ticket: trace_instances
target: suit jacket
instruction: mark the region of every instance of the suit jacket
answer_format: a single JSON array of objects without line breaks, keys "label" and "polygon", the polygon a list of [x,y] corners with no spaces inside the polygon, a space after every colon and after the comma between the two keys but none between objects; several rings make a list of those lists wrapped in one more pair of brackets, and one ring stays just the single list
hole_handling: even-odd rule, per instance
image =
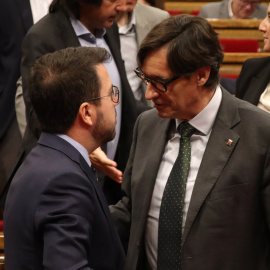
[{"label": "suit jacket", "polygon": [[[265,270],[270,268],[270,242],[269,238],[270,216],[270,122],[270,116],[265,112],[246,102],[233,97],[225,90],[223,90],[221,103],[197,176],[187,215],[183,236],[182,259],[182,270],[193,270],[203,269],[212,270],[237,270],[241,269],[250,270]],[[111,206],[111,213],[123,242],[129,241],[126,270],[146,269],[144,241],[145,226],[156,178],[167,140],[167,135],[169,130],[170,120],[158,117],[155,109],[144,113],[139,117],[135,126],[132,146],[122,185],[126,195],[116,206]],[[232,145],[227,145],[228,138],[233,141]]]},{"label": "suit jacket", "polygon": [[[230,19],[228,8],[228,0],[223,0],[223,1],[212,3],[207,4],[202,6],[200,11],[199,16],[206,18],[213,18],[226,19]],[[267,11],[268,6],[261,4],[259,4],[256,8],[254,12],[249,18],[251,19],[255,18],[259,19],[263,19],[266,17]]]},{"label": "suit jacket", "polygon": [[79,152],[69,143],[55,135],[42,133],[38,144],[29,155],[18,171],[11,186],[7,199],[4,217],[5,226],[4,230],[5,238],[5,259],[6,269],[14,270],[21,269],[57,269],[61,270],[74,269],[105,269],[118,270],[124,268],[125,255],[119,238],[112,222],[106,200],[93,172]]},{"label": "suit jacket", "polygon": [[[81,46],[68,17],[62,8],[57,11],[47,15],[37,23],[30,29],[23,42],[22,49],[23,55],[21,68],[23,83],[23,91],[26,108],[27,127],[23,141],[24,148],[27,154],[35,145],[39,136],[40,131],[38,127],[28,93],[28,73],[31,66],[37,58],[45,54],[69,47],[74,47]],[[123,171],[126,165],[132,140],[132,133],[137,115],[137,109],[135,99],[129,84],[127,80],[124,65],[120,51],[120,41],[117,26],[115,22],[112,27],[106,30],[106,34],[104,37],[110,49],[118,69],[121,78],[122,94],[123,99],[119,106],[122,106],[122,114],[120,136],[115,158],[119,169]],[[106,177],[104,189],[108,190],[108,196],[115,192],[117,199],[110,202],[117,202],[121,196],[121,192],[120,185]]]},{"label": "suit jacket", "polygon": [[270,72],[270,57],[266,57],[262,58],[255,58],[246,60],[242,67],[241,73],[237,79],[236,86],[236,97],[247,101],[257,106],[260,98],[261,94],[265,91],[266,87],[270,80],[269,76]]},{"label": "suit jacket", "polygon": [[153,27],[165,19],[170,17],[169,13],[163,10],[153,7],[142,4],[138,2],[137,3],[134,9],[135,14],[136,28],[136,33],[138,48],[145,37],[150,31]]},{"label": "suit jacket", "polygon": [[15,115],[15,107],[14,102],[16,90],[16,83],[20,76],[21,45],[22,40],[26,33],[33,23],[31,9],[29,0],[0,0],[0,31],[1,35],[0,44],[0,65],[1,69],[0,76],[0,139],[3,137]]}]

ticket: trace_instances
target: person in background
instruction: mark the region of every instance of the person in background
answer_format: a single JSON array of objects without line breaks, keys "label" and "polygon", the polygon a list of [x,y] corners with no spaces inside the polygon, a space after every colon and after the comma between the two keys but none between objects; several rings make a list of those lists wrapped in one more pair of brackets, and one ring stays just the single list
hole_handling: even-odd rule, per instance
[{"label": "person in background", "polygon": [[155,108],[141,114],[138,118],[134,129],[133,142],[128,163],[124,173],[122,186],[125,196],[115,205],[109,206],[113,219],[123,243],[128,244],[126,270],[152,269],[165,270],[171,269],[178,270],[226,270],[230,269],[263,270],[270,268],[270,183],[270,115],[247,102],[238,99],[219,87],[219,69],[223,60],[223,53],[218,39],[218,35],[207,20],[199,16],[179,15],[165,20],[152,29],[142,43],[138,53],[139,66],[135,72],[147,85],[146,98],[153,101]]},{"label": "person in background", "polygon": [[119,103],[119,89],[113,85],[104,64],[110,57],[109,53],[103,48],[94,48],[80,47],[78,48],[69,48],[45,55],[39,58],[32,67],[29,79],[29,97],[40,125],[41,135],[37,145],[28,156],[17,172],[9,190],[4,213],[5,255],[5,268],[10,270],[21,269],[57,269],[61,270],[74,269],[93,269],[116,270],[124,269],[125,255],[119,238],[112,222],[107,203],[95,174],[92,170],[88,155],[103,143],[111,140],[115,136],[116,114],[115,108]]},{"label": "person in background", "polygon": [[127,77],[136,100],[143,103],[146,105],[148,105],[144,96],[146,88],[141,81],[134,72],[134,70],[137,66],[137,62],[136,57],[138,49],[142,41],[146,35],[156,24],[169,17],[169,13],[163,10],[145,5],[140,3],[135,0],[126,0],[126,11],[119,12],[116,18],[117,23],[119,28],[119,32],[121,45],[121,51],[122,57],[125,62],[125,66],[127,74]]},{"label": "person in background", "polygon": [[211,3],[202,6],[200,11],[199,16],[206,18],[230,19],[252,19],[256,18],[259,19],[263,19],[267,10],[267,6],[262,4],[261,4],[259,0],[252,1],[248,0],[225,0]]},{"label": "person in background", "polygon": [[[18,127],[15,111],[15,104],[14,102],[16,90],[16,83],[20,76],[21,46],[22,40],[29,29],[33,24],[48,12],[48,7],[51,1],[52,0],[22,0],[18,1],[12,0],[0,0],[0,31],[1,35],[0,46],[0,65],[1,69],[0,76],[0,195],[17,161],[21,147],[22,139]],[[19,110],[22,112],[23,108]]]},{"label": "person in background", "polygon": [[[236,85],[236,97],[245,100],[266,111],[270,113],[270,80],[269,76],[270,72],[270,57],[264,57],[262,58],[255,58],[246,60],[243,65],[241,72],[237,80]],[[259,30],[263,33],[264,43],[264,52],[270,52],[270,6],[269,4],[266,18],[260,23]]]}]

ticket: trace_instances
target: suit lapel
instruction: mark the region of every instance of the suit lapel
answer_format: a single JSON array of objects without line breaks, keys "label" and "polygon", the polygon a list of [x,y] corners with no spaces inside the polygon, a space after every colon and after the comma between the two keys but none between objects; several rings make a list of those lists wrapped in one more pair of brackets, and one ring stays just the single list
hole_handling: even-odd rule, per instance
[{"label": "suit lapel", "polygon": [[[238,113],[237,105],[235,104],[236,100],[223,90],[222,102],[217,116],[202,160],[198,173],[192,195],[187,215],[183,237],[183,243],[184,243],[195,219],[206,198],[220,176],[223,170],[236,146],[239,139],[239,135],[231,129],[240,122],[240,117]],[[227,143],[229,139],[233,141],[230,147]]]},{"label": "suit lapel", "polygon": [[110,215],[107,203],[102,190],[97,180],[97,178],[83,157],[79,152],[79,151],[66,141],[59,137],[58,136],[46,133],[42,133],[38,142],[38,144],[45,145],[43,146],[49,147],[61,152],[72,160],[79,165],[86,175],[96,191],[97,197],[108,221],[110,224],[111,222]]},{"label": "suit lapel", "polygon": [[262,93],[264,92],[269,81],[270,65],[270,63],[264,67],[260,72],[255,75],[257,76],[253,76],[251,80],[245,95],[244,99],[249,102],[253,104],[258,104],[258,102]]},{"label": "suit lapel", "polygon": [[[77,36],[72,26],[68,16],[62,8],[61,9],[60,7],[59,12],[55,13],[55,17],[57,21],[58,28],[61,36],[62,36],[63,44],[62,46],[65,48],[68,47],[77,47],[81,46]],[[58,48],[61,49],[63,48]]]},{"label": "suit lapel", "polygon": [[18,8],[19,8],[20,15],[21,15],[24,26],[27,32],[32,25],[33,25],[33,21],[31,9],[30,2],[29,0],[16,0]]}]

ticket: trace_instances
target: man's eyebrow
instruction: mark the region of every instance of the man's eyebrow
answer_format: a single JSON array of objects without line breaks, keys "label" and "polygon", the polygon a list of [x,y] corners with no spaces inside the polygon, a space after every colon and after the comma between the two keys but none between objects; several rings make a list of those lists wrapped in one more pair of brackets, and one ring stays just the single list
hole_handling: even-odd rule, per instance
[{"label": "man's eyebrow", "polygon": [[153,80],[157,80],[166,82],[166,81],[170,79],[171,78],[166,78],[162,76],[155,75],[149,76],[145,74],[146,77]]}]

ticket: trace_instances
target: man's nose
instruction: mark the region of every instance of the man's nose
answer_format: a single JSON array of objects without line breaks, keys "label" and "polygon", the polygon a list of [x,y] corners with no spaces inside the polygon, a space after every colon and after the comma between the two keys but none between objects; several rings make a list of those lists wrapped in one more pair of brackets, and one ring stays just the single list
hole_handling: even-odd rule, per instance
[{"label": "man's nose", "polygon": [[148,100],[150,100],[154,98],[159,96],[158,90],[149,82],[147,86],[147,89],[145,94],[145,98]]}]

